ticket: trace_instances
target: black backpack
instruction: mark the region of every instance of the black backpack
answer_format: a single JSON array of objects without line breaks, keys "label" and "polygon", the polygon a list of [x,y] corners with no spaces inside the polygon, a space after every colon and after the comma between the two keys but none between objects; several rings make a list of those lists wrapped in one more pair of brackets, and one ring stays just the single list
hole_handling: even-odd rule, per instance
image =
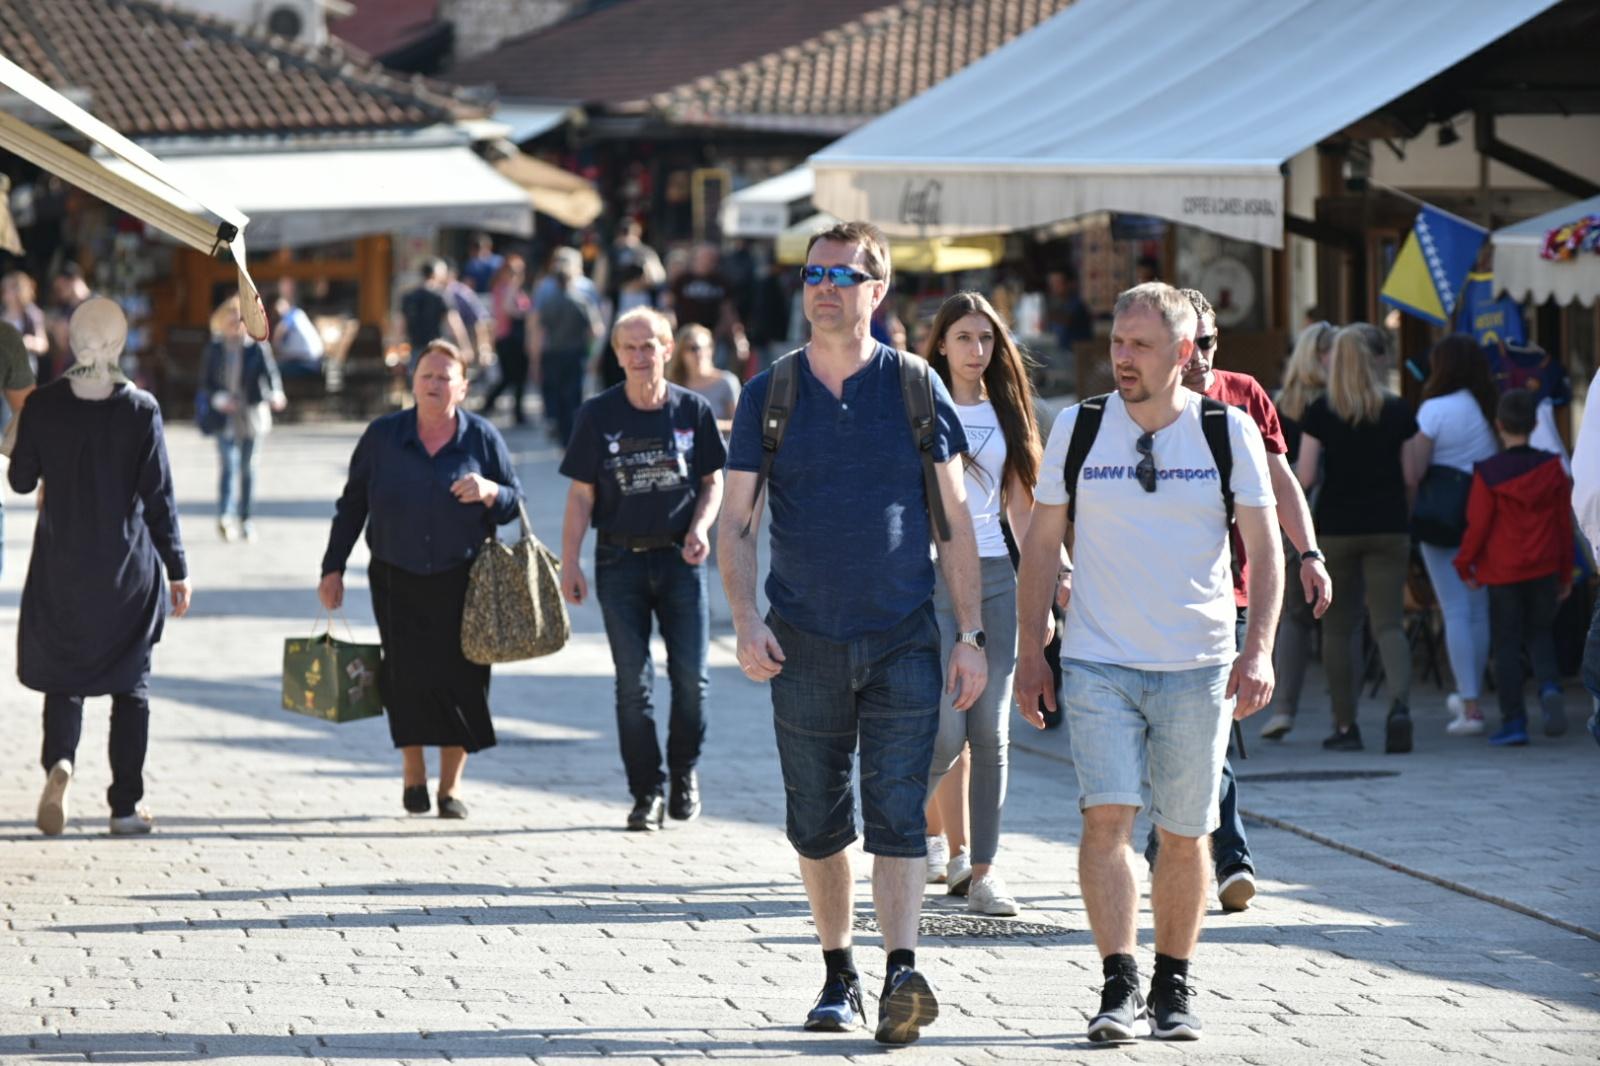
[{"label": "black backpack", "polygon": [[[1083,400],[1070,439],[1064,467],[1065,486],[1068,498],[1068,519],[1075,522],[1076,485],[1081,471],[1099,431],[1109,393]],[[1227,420],[1228,406],[1220,401],[1201,396],[1201,427],[1218,472],[1227,525],[1231,529],[1234,523],[1234,495],[1231,485],[1232,453]]]},{"label": "black backpack", "polygon": [[[908,422],[921,459],[926,497],[931,518],[940,541],[948,541],[951,535],[938,480],[933,451],[936,438],[934,424],[934,395],[929,365],[924,359],[908,352],[899,352],[901,385]],[[773,365],[762,416],[762,462],[757,478],[751,516],[741,533],[741,537],[748,536],[777,451],[781,444],[796,403],[798,388],[798,354],[804,349],[796,349],[779,358]]]}]

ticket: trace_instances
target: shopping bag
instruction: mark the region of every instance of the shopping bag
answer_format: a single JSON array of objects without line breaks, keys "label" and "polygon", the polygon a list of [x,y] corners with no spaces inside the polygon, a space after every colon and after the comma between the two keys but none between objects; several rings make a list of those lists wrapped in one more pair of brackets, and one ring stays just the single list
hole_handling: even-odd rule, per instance
[{"label": "shopping bag", "polygon": [[282,701],[285,710],[334,722],[346,722],[380,715],[384,712],[378,689],[378,672],[381,660],[381,645],[340,640],[332,636],[330,619],[328,629],[318,635],[314,624],[311,637],[285,639],[283,660]]},{"label": "shopping bag", "polygon": [[534,536],[524,507],[519,503],[521,538],[514,546],[490,537],[471,566],[462,619],[462,653],[467,660],[484,665],[530,659],[554,653],[564,646],[570,635],[570,620],[560,593],[559,560]]}]

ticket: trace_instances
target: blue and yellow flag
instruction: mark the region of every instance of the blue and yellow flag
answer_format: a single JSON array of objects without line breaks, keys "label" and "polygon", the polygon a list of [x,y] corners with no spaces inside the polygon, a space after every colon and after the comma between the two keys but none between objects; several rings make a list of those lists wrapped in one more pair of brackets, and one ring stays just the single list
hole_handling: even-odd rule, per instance
[{"label": "blue and yellow flag", "polygon": [[1448,326],[1468,276],[1487,237],[1487,230],[1430,205],[1424,205],[1398,255],[1380,293],[1383,301],[1438,325]]}]

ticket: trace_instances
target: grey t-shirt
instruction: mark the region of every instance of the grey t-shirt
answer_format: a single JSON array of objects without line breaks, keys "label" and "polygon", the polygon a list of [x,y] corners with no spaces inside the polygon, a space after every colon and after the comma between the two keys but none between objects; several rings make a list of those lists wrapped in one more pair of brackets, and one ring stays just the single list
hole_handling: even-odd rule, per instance
[{"label": "grey t-shirt", "polygon": [[693,389],[708,401],[716,418],[720,420],[731,420],[734,415],[740,391],[740,386],[735,375],[727,371],[721,371],[703,387]]},{"label": "grey t-shirt", "polygon": [[587,305],[568,291],[557,291],[537,309],[543,331],[545,350],[562,352],[587,351],[593,338],[593,325]]}]

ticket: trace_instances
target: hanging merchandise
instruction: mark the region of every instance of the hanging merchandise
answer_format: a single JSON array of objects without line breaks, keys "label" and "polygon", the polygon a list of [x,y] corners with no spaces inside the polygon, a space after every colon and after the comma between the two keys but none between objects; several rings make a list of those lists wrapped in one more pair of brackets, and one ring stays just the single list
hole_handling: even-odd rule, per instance
[{"label": "hanging merchandise", "polygon": [[1462,293],[1460,314],[1457,319],[1457,329],[1471,334],[1482,345],[1487,347],[1502,343],[1520,347],[1527,341],[1520,304],[1512,298],[1495,296],[1494,276],[1492,272],[1472,272]]}]

